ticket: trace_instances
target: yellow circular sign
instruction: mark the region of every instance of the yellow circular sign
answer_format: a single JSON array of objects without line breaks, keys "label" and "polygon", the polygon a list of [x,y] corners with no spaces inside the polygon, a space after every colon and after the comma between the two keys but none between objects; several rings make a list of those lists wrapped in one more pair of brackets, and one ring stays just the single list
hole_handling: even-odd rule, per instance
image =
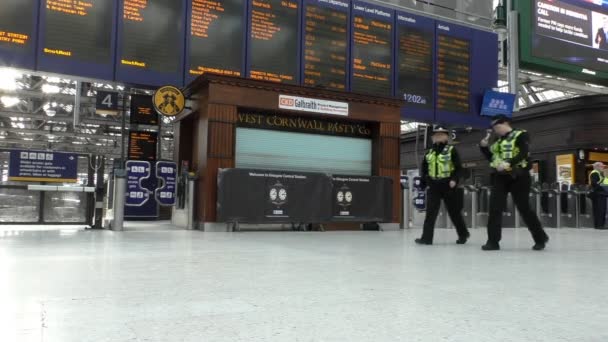
[{"label": "yellow circular sign", "polygon": [[166,116],[175,116],[179,114],[183,111],[185,104],[185,97],[181,90],[173,86],[163,86],[158,89],[154,94],[153,99],[153,103],[156,110],[159,114]]}]

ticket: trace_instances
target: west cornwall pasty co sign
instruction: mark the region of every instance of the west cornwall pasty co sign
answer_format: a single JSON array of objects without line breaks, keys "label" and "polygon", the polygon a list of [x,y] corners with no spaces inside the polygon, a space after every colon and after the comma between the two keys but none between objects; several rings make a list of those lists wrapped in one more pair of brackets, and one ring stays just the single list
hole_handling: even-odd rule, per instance
[{"label": "west cornwall pasty co sign", "polygon": [[348,116],[349,111],[349,107],[348,103],[308,98],[283,95],[279,95],[279,108],[284,109],[298,111],[309,112],[334,115]]}]

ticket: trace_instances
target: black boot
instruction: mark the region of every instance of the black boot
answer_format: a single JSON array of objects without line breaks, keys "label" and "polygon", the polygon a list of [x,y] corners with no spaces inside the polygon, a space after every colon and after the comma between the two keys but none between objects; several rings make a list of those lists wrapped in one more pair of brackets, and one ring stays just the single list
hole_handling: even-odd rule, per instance
[{"label": "black boot", "polygon": [[495,251],[500,250],[500,247],[498,243],[489,242],[488,240],[488,242],[480,248],[484,251]]},{"label": "black boot", "polygon": [[458,244],[466,244],[466,243],[468,240],[470,236],[470,233],[467,233],[465,236],[459,237],[457,241],[455,242]]},{"label": "black boot", "polygon": [[549,240],[549,238],[547,235],[544,240],[545,241],[540,242],[536,242],[534,246],[532,248],[533,250],[538,251],[544,250]]},{"label": "black boot", "polygon": [[417,238],[419,239],[415,239],[415,243],[422,245],[432,245],[432,242],[425,240],[421,239],[423,238]]}]

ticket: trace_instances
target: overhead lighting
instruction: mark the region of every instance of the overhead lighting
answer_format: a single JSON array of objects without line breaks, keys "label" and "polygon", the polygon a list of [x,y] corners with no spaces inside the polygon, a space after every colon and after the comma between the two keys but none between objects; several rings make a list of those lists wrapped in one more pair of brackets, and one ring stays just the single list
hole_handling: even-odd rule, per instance
[{"label": "overhead lighting", "polygon": [[17,84],[16,80],[20,75],[20,73],[13,69],[9,68],[1,68],[0,71],[0,89],[4,90],[13,91],[17,89]]},{"label": "overhead lighting", "polygon": [[56,94],[60,92],[60,87],[59,87],[55,85],[48,84],[44,84],[42,87],[42,91],[45,93],[50,94]]},{"label": "overhead lighting", "polygon": [[11,96],[2,96],[1,98],[0,96],[0,101],[4,106],[6,108],[11,107],[19,103],[20,102],[19,98]]},{"label": "overhead lighting", "polygon": [[50,108],[45,110],[46,115],[50,117],[54,117],[56,114],[56,110],[52,109],[51,110]]}]

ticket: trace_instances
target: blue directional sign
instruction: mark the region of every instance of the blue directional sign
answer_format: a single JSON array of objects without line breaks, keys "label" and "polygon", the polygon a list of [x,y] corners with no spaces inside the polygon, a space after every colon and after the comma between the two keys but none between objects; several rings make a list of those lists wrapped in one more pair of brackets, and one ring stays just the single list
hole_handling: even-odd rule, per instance
[{"label": "blue directional sign", "polygon": [[481,115],[487,116],[504,115],[511,117],[513,112],[516,98],[514,94],[508,93],[503,93],[489,90],[485,92],[483,100],[481,111]]},{"label": "blue directional sign", "polygon": [[416,195],[413,199],[413,204],[415,208],[419,211],[425,211],[426,209],[426,192],[424,191],[418,191]]},{"label": "blue directional sign", "polygon": [[151,166],[149,162],[145,161],[127,161],[126,165],[127,173],[127,186],[125,204],[127,206],[131,206],[138,207],[143,205],[150,199],[150,191],[142,186],[142,181],[149,178],[151,175]]},{"label": "blue directional sign", "polygon": [[9,181],[16,181],[47,182],[64,183],[77,182],[77,167],[78,159],[77,155],[73,153],[69,153],[46,151],[10,150],[9,177]]},{"label": "blue directional sign", "polygon": [[160,205],[165,206],[174,206],[176,202],[176,184],[177,168],[177,164],[173,162],[161,161],[156,163],[156,178],[162,181],[162,186],[155,190],[155,196],[156,200]]}]

